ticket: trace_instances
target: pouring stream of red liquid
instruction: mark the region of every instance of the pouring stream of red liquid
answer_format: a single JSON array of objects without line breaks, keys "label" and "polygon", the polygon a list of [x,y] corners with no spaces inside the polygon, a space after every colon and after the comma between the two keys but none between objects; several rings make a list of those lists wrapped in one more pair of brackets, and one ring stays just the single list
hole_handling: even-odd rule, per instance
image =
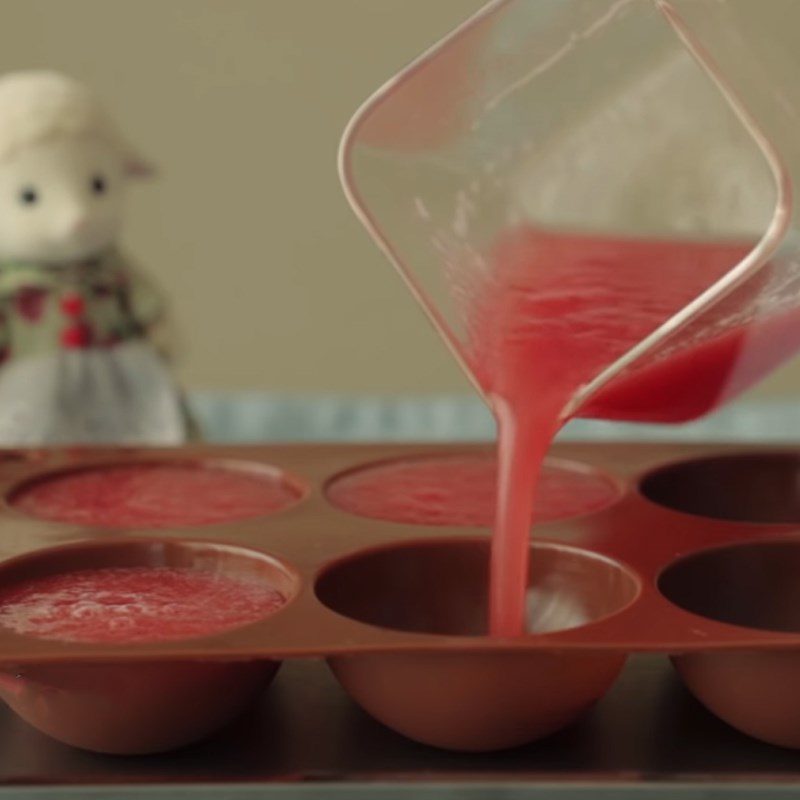
[{"label": "pouring stream of red liquid", "polygon": [[[530,524],[535,485],[551,441],[567,419],[563,413],[579,390],[736,265],[751,248],[740,242],[710,242],[619,239],[549,233],[524,227],[506,234],[492,252],[488,271],[477,278],[467,276],[458,290],[466,333],[466,359],[491,403],[498,425],[498,500],[492,545],[490,584],[490,632],[497,636],[518,636],[525,630]],[[678,421],[699,416],[750,384],[800,346],[800,312],[785,302],[787,280],[768,265],[703,319],[703,327],[688,327],[672,351],[662,350],[611,382],[577,414],[619,419]],[[763,303],[774,289],[773,309]]]}]

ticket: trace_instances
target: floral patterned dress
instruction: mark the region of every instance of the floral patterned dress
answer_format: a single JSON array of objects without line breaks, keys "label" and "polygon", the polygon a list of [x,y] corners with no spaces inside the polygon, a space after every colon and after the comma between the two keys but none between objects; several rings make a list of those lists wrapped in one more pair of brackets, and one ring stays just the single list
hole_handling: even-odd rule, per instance
[{"label": "floral patterned dress", "polygon": [[83,261],[60,264],[0,263],[0,446],[33,446],[51,444],[131,443],[150,444],[178,444],[186,439],[189,423],[180,393],[164,361],[150,337],[163,312],[159,298],[146,281],[131,269],[116,250]]}]

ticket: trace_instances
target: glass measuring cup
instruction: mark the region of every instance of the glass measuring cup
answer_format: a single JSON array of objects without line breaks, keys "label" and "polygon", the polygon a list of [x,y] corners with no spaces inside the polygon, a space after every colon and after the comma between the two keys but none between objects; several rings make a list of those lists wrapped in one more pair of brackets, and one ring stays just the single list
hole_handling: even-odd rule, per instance
[{"label": "glass measuring cup", "polygon": [[[800,348],[800,267],[790,186],[800,158],[796,142],[800,97],[793,87],[788,32],[778,23],[792,0],[778,0],[754,14],[748,0],[538,0],[494,1],[380,88],[361,108],[345,131],[339,159],[344,188],[355,212],[396,267],[464,369],[496,412],[504,393],[535,393],[559,380],[570,388],[559,397],[561,421],[575,415],[647,421],[679,421],[699,416],[739,393]],[[754,35],[751,17],[758,16],[760,27]]]}]

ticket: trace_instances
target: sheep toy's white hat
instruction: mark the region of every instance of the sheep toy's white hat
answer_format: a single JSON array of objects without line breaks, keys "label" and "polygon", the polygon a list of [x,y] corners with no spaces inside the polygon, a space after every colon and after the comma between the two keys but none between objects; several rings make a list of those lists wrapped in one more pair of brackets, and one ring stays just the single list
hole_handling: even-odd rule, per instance
[{"label": "sheep toy's white hat", "polygon": [[59,73],[48,71],[19,71],[0,76],[0,162],[21,148],[50,139],[70,136],[92,136],[118,148],[130,175],[141,176],[151,174],[151,167],[128,144],[102,105],[89,89],[77,81]]}]

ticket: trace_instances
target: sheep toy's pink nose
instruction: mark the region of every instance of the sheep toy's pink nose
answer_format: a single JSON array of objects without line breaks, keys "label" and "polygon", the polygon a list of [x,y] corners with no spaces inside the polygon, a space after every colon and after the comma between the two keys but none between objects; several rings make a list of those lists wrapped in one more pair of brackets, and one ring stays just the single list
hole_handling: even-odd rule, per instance
[{"label": "sheep toy's pink nose", "polygon": [[85,234],[90,229],[91,225],[89,214],[79,213],[69,216],[65,216],[53,230],[53,235],[56,240],[67,238],[78,237]]},{"label": "sheep toy's pink nose", "polygon": [[67,230],[72,233],[80,233],[86,231],[89,226],[89,219],[88,215],[80,215],[73,219],[68,226]]}]

